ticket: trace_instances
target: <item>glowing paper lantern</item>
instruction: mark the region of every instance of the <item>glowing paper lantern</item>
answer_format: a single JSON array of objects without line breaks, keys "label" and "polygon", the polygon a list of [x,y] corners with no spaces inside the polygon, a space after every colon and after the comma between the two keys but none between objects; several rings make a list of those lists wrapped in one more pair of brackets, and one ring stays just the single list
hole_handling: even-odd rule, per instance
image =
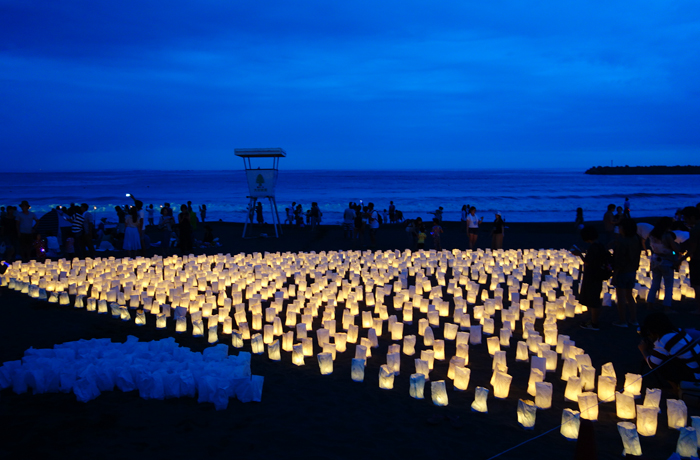
[{"label": "glowing paper lantern", "polygon": [[475,399],[471,405],[472,411],[486,413],[488,412],[487,397],[488,399],[489,390],[485,388],[477,386],[475,390]]},{"label": "glowing paper lantern", "polygon": [[268,347],[268,358],[273,361],[280,361],[281,359],[280,342],[279,340],[274,340]]},{"label": "glowing paper lantern", "polygon": [[502,328],[499,332],[500,344],[502,346],[507,348],[510,344],[510,340],[512,335],[512,333],[511,329]]},{"label": "glowing paper lantern", "polygon": [[[156,328],[161,329],[162,329],[166,328],[167,324],[167,318],[165,314],[159,314],[158,316],[157,314],[156,324]],[[203,331],[200,335],[201,336],[203,335]]]},{"label": "glowing paper lantern", "polygon": [[386,364],[382,364],[379,370],[379,388],[386,390],[391,390],[394,386],[394,374],[391,370]]},{"label": "glowing paper lantern", "polygon": [[146,316],[144,311],[139,309],[136,313],[135,319],[135,323],[137,326],[141,326],[146,325]]},{"label": "glowing paper lantern", "polygon": [[347,337],[347,333],[341,333],[339,332],[335,334],[334,339],[335,344],[337,352],[342,353],[346,351]]},{"label": "glowing paper lantern", "polygon": [[553,391],[553,387],[551,383],[547,382],[538,382],[534,384],[536,388],[535,403],[538,409],[549,409],[551,406],[552,395]]},{"label": "glowing paper lantern", "polygon": [[491,318],[486,318],[484,319],[483,320],[483,333],[489,335],[493,335],[495,331],[495,327],[494,320]]},{"label": "glowing paper lantern", "polygon": [[408,335],[404,337],[403,342],[403,352],[408,356],[413,356],[415,353],[416,336],[414,335]]},{"label": "glowing paper lantern", "polygon": [[615,398],[616,378],[609,376],[602,375],[598,377],[598,395],[599,401],[604,402],[612,402]]},{"label": "glowing paper lantern", "polygon": [[367,347],[366,347],[362,345],[358,345],[355,349],[355,359],[362,359],[364,363],[365,361],[366,363],[367,355]]},{"label": "glowing paper lantern", "polygon": [[572,377],[578,377],[578,365],[575,359],[569,358],[565,358],[562,370],[561,379],[567,381]]},{"label": "glowing paper lantern", "polygon": [[638,374],[626,373],[625,378],[624,392],[631,395],[635,397],[641,395],[642,381],[642,376]]},{"label": "glowing paper lantern", "polygon": [[561,427],[560,431],[562,435],[569,440],[577,440],[578,438],[580,423],[580,412],[570,409],[563,409],[562,416]]},{"label": "glowing paper lantern", "polygon": [[616,379],[616,374],[614,368],[613,363],[609,362],[609,363],[604,364],[601,369],[601,375],[603,376],[607,376],[612,377]]},{"label": "glowing paper lantern", "polygon": [[396,352],[387,354],[387,365],[394,375],[400,375],[400,353]]},{"label": "glowing paper lantern", "polygon": [[676,429],[684,428],[687,424],[687,408],[685,402],[681,400],[667,399],[667,412],[668,424],[669,428]]},{"label": "glowing paper lantern", "polygon": [[427,328],[424,332],[423,337],[424,346],[429,347],[433,345],[434,341],[434,336],[433,332],[431,328]]},{"label": "glowing paper lantern", "polygon": [[518,402],[517,411],[517,415],[518,423],[525,429],[534,429],[536,418],[536,412],[537,408],[534,402],[530,400],[526,400],[520,399]]},{"label": "glowing paper lantern", "polygon": [[[319,353],[317,356],[318,361],[321,374],[326,375],[332,374],[333,370],[333,357],[331,353]],[[381,382],[380,385],[381,387]]]},{"label": "glowing paper lantern", "polygon": [[462,391],[467,390],[469,384],[470,378],[470,374],[471,372],[469,368],[463,367],[455,367],[454,372],[455,372],[454,385],[455,390],[460,390]]},{"label": "glowing paper lantern", "polygon": [[558,354],[553,350],[543,350],[541,355],[545,358],[546,364],[546,368],[547,372],[552,372],[556,371],[558,363]]},{"label": "glowing paper lantern", "polygon": [[647,388],[646,390],[644,402],[644,406],[655,407],[660,410],[661,389],[655,389]]},{"label": "glowing paper lantern", "polygon": [[308,338],[301,339],[301,342],[304,355],[309,357],[313,356],[314,353],[313,348],[313,339],[310,337],[306,337]]},{"label": "glowing paper lantern", "polygon": [[496,351],[498,352],[494,353],[492,364],[492,369],[499,369],[497,368],[507,369],[506,351]]},{"label": "glowing paper lantern", "polygon": [[568,379],[567,384],[565,391],[565,399],[569,401],[577,402],[581,393],[581,378],[572,376]]},{"label": "glowing paper lantern", "polygon": [[512,376],[501,372],[496,371],[493,385],[494,389],[494,397],[500,399],[504,399],[508,397],[510,386],[512,380]]},{"label": "glowing paper lantern", "polygon": [[679,438],[677,443],[676,452],[682,457],[691,457],[698,458],[698,439],[696,430],[692,427],[682,427],[680,429]]},{"label": "glowing paper lantern", "polygon": [[458,332],[458,328],[459,328],[457,324],[448,323],[444,323],[444,336],[445,340],[455,340]]},{"label": "glowing paper lantern", "polygon": [[516,361],[523,361],[527,362],[529,359],[529,353],[528,348],[526,342],[520,341],[518,343],[517,341],[516,352]]},{"label": "glowing paper lantern", "polygon": [[636,418],[634,397],[626,393],[615,392],[616,402],[616,408],[617,416],[622,419],[632,419]]},{"label": "glowing paper lantern", "polygon": [[243,338],[241,333],[238,331],[233,331],[231,335],[232,337],[232,346],[235,348],[242,348],[244,344]]},{"label": "glowing paper lantern", "polygon": [[586,391],[595,389],[595,368],[587,365],[583,365],[580,370],[580,374],[582,385],[582,390]]},{"label": "glowing paper lantern", "polygon": [[[195,320],[191,322],[193,327],[192,334],[195,337],[199,337],[203,336],[204,332],[204,326],[202,321],[200,320]],[[159,314],[158,316],[158,320],[160,320],[161,316],[165,319],[165,314]]]},{"label": "glowing paper lantern", "polygon": [[623,443],[624,450],[623,455],[641,456],[642,454],[641,447],[636,427],[632,422],[620,422],[617,424],[619,433]]},{"label": "glowing paper lantern", "polygon": [[448,405],[448,397],[444,380],[439,381],[431,382],[431,395],[433,403],[437,406],[444,406]]},{"label": "glowing paper lantern", "polygon": [[262,334],[256,333],[251,336],[251,345],[252,353],[256,354],[260,354],[264,353],[265,349],[263,338]]},{"label": "glowing paper lantern", "polygon": [[351,366],[351,379],[356,382],[362,382],[364,379],[365,360],[358,358],[353,358]]},{"label": "glowing paper lantern", "polygon": [[[578,396],[578,400],[579,408],[581,414],[581,418],[593,421],[597,420],[598,416],[598,402],[597,395],[592,392],[583,392]],[[569,380],[570,384],[573,378]]]},{"label": "glowing paper lantern", "polygon": [[493,356],[495,352],[500,351],[500,339],[497,337],[489,337],[487,339],[488,353]]},{"label": "glowing paper lantern", "polygon": [[467,344],[459,344],[458,346],[457,344],[455,356],[462,358],[465,360],[465,365],[468,364],[469,360],[469,345]]},{"label": "glowing paper lantern", "polygon": [[304,365],[304,354],[303,345],[299,344],[297,344],[293,346],[292,357],[292,363],[298,366],[300,366]]},{"label": "glowing paper lantern", "polygon": [[637,418],[636,423],[639,435],[644,436],[653,436],[656,434],[658,422],[658,414],[660,411],[657,407],[640,405],[636,405],[636,410]]},{"label": "glowing paper lantern", "polygon": [[411,374],[410,378],[410,382],[409,393],[412,398],[419,399],[424,399],[425,374],[420,373]]},{"label": "glowing paper lantern", "polygon": [[429,375],[430,369],[428,361],[421,359],[416,359],[414,360],[416,371],[416,373],[421,374],[425,377],[425,380],[429,380]]},{"label": "glowing paper lantern", "polygon": [[434,359],[440,360],[441,361],[445,359],[445,345],[444,340],[434,340],[433,345]]},{"label": "glowing paper lantern", "polygon": [[536,396],[536,383],[544,381],[544,373],[539,369],[535,368],[531,368],[530,376],[529,376],[527,392],[532,396]]}]

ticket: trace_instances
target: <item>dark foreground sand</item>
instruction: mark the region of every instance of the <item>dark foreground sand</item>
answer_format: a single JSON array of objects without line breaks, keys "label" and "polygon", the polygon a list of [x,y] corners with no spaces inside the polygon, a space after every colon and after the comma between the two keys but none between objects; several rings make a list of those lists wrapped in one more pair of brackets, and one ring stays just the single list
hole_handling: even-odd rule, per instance
[{"label": "dark foreground sand", "polygon": [[[78,403],[73,394],[15,395],[10,388],[0,393],[0,459],[56,458],[87,459],[117,458],[455,458],[486,459],[559,425],[563,408],[577,408],[563,400],[564,382],[550,375],[546,379],[554,384],[553,408],[538,412],[535,430],[525,431],[517,424],[516,411],[518,398],[531,399],[525,392],[530,364],[513,363],[508,372],[514,377],[508,400],[489,399],[489,414],[471,413],[475,385],[489,387],[491,362],[484,343],[470,352],[471,381],[467,392],[450,391],[448,407],[433,406],[427,384],[425,401],[408,397],[409,376],[414,370],[413,357],[402,356],[401,375],[396,378],[393,391],[378,389],[378,369],[384,360],[369,359],[363,383],[355,383],[349,378],[353,348],[337,357],[333,375],[321,376],[315,359],[307,358],[305,367],[292,366],[289,353],[283,352],[282,362],[270,362],[265,355],[253,355],[252,372],[265,377],[262,402],[243,404],[232,398],[226,411],[216,411],[212,404],[200,404],[190,397],[161,401],[140,399],[137,393],[107,392],[89,403]],[[140,327],[101,315],[32,299],[3,287],[0,291],[0,362],[20,359],[27,347],[46,348],[67,341],[106,337],[123,342],[129,334],[147,341],[174,335],[180,344],[199,352],[206,347],[206,341],[155,329],[151,315],[147,326]],[[578,329],[579,318],[559,322],[559,333],[568,335],[591,356],[594,367],[613,361],[620,384],[626,372],[641,373],[645,370],[636,347],[639,338],[634,328],[618,329],[609,324],[616,317],[612,308],[604,308],[602,331],[594,332]],[[213,223],[215,234],[222,239],[223,247],[200,252],[217,253],[338,250],[355,248],[337,228],[322,228],[315,237],[304,230],[288,230],[282,238],[241,239],[241,224]],[[567,248],[579,242],[571,224],[510,224],[505,239],[505,248]],[[558,429],[498,458],[506,459],[539,458],[573,458],[577,443],[564,440]],[[614,404],[602,404],[599,419],[594,425],[595,442],[600,458],[618,459],[622,450]],[[640,439],[645,458],[665,459],[674,451],[679,432],[667,428],[665,412],[660,415],[658,435]],[[408,248],[408,237],[401,227],[383,226],[379,234],[378,249]],[[447,224],[443,248],[465,248],[466,236],[453,224]],[[686,301],[676,305],[681,312],[673,318],[680,326],[699,327],[700,319],[687,313],[693,307]],[[447,362],[438,362],[430,378],[446,380]],[[389,342],[385,329],[377,356],[384,356]],[[649,377],[644,386],[659,387],[658,381]],[[508,350],[508,363],[514,362],[515,346]],[[447,343],[447,356],[454,354],[454,344]],[[642,304],[640,317],[644,317],[649,310]],[[689,415],[700,415],[697,409],[689,408]],[[487,246],[485,234],[479,246]],[[414,333],[415,324],[404,333]],[[520,338],[517,330],[512,343]]]}]

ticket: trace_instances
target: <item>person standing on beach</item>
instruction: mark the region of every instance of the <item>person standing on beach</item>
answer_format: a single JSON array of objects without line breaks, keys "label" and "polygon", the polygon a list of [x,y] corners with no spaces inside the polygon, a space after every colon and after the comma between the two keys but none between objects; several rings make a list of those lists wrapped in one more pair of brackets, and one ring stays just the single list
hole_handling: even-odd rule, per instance
[{"label": "person standing on beach", "polygon": [[154,215],[155,211],[153,205],[154,204],[150,204],[148,208],[147,207],[148,221],[149,226],[153,226],[154,224]]},{"label": "person standing on beach", "polygon": [[492,249],[503,249],[503,243],[505,223],[500,212],[496,212],[495,219],[491,233],[492,237],[492,241],[491,246]]},{"label": "person standing on beach", "polygon": [[170,254],[170,242],[172,235],[173,230],[175,223],[172,213],[172,209],[169,207],[167,207],[162,209],[161,218],[159,224],[159,229],[161,233],[161,252],[164,257],[168,257]]},{"label": "person standing on beach", "polygon": [[468,232],[466,224],[467,220],[467,217],[469,213],[469,209],[467,205],[463,205],[461,210],[461,214],[460,221],[461,222],[460,229],[461,232]]},{"label": "person standing on beach", "polygon": [[74,214],[72,230],[77,257],[81,258],[85,256],[85,249],[87,248],[90,257],[94,257],[93,231],[94,225],[92,214],[88,211],[89,207],[86,203],[83,203],[78,211]]},{"label": "person standing on beach", "polygon": [[470,249],[474,249],[478,238],[479,226],[484,219],[479,219],[476,215],[476,209],[473,205],[470,209],[469,215],[467,217],[467,225]]},{"label": "person standing on beach", "polygon": [[584,225],[584,222],[583,211],[581,207],[578,207],[576,211],[576,215],[575,222],[576,231],[579,232],[583,229]]},{"label": "person standing on beach", "polygon": [[256,215],[257,223],[260,224],[264,224],[264,220],[262,203],[258,202],[256,206]]},{"label": "person standing on beach", "polygon": [[364,232],[365,226],[364,217],[364,213],[361,205],[356,205],[355,208],[354,229],[353,238],[359,240],[364,249]]},{"label": "person standing on beach", "polygon": [[419,250],[423,250],[425,245],[425,240],[427,237],[423,224],[421,224],[417,227],[416,232],[416,239],[417,249]]},{"label": "person standing on beach", "polygon": [[199,206],[199,210],[200,214],[201,222],[204,223],[206,219],[207,209],[206,204],[201,204],[203,205]]},{"label": "person standing on beach", "polygon": [[667,313],[671,311],[675,268],[678,262],[677,256],[680,252],[680,248],[675,241],[675,235],[670,229],[674,219],[668,217],[663,217],[658,220],[656,224],[649,234],[650,246],[653,254],[650,259],[650,264],[652,275],[652,281],[646,301],[650,304],[657,302],[657,296],[663,279],[665,289],[664,294],[663,306]]},{"label": "person standing on beach", "polygon": [[628,197],[626,197],[624,202],[623,215],[626,218],[631,218],[630,213],[630,205],[631,207],[630,201]]},{"label": "person standing on beach", "polygon": [[30,260],[32,252],[34,239],[33,234],[33,226],[38,220],[33,212],[29,211],[30,207],[29,203],[25,200],[21,202],[20,207],[21,211],[16,215],[16,228],[19,240],[19,245],[20,255],[23,261],[26,262]]},{"label": "person standing on beach", "polygon": [[355,212],[353,208],[353,203],[351,202],[345,210],[343,216],[343,221],[344,237],[347,238],[352,239],[353,234],[354,220],[355,216]]},{"label": "person standing on beach", "polygon": [[374,205],[371,201],[368,205],[368,212],[367,212],[369,228],[370,242],[372,249],[376,248],[376,234],[379,227],[379,217],[378,212],[374,209]]},{"label": "person standing on beach", "polygon": [[603,220],[603,225],[605,233],[603,244],[609,247],[614,239],[615,233],[616,221],[614,212],[615,210],[615,205],[610,203],[607,207],[607,211],[604,213]]},{"label": "person standing on beach", "polygon": [[393,202],[394,201],[390,201],[389,210],[389,222],[392,224],[396,223],[396,208]]},{"label": "person standing on beach", "polygon": [[141,241],[142,243],[141,233],[143,224],[143,220],[136,206],[131,208],[129,213],[125,219],[125,232],[123,246],[123,250],[126,250],[129,257],[135,257],[142,248]]},{"label": "person standing on beach", "polygon": [[599,320],[600,316],[602,283],[608,279],[609,275],[609,268],[612,258],[609,252],[602,244],[598,242],[598,233],[595,227],[589,225],[583,227],[580,233],[581,239],[590,245],[584,258],[581,252],[577,247],[571,253],[583,258],[583,278],[581,284],[579,296],[579,300],[581,304],[585,305],[590,313],[590,321],[581,324],[581,328],[592,330],[599,330]]},{"label": "person standing on beach", "polygon": [[190,213],[186,204],[182,204],[180,209],[182,209],[178,216],[179,242],[179,247],[182,253],[185,254],[192,250],[192,226],[190,218]]},{"label": "person standing on beach", "polygon": [[614,326],[626,328],[628,325],[626,318],[627,310],[629,310],[629,324],[633,326],[638,326],[636,310],[636,304],[632,295],[632,291],[636,282],[636,273],[639,265],[642,248],[639,236],[637,234],[636,223],[630,219],[623,219],[620,223],[620,237],[616,242],[614,252],[614,267],[613,278],[617,299],[618,321],[613,323]]},{"label": "person standing on beach", "polygon": [[312,202],[312,204],[309,213],[309,220],[311,228],[311,232],[314,233],[316,230],[316,228],[319,224],[321,217],[321,212],[317,202]]},{"label": "person standing on beach", "polygon": [[441,234],[444,232],[437,217],[433,218],[433,226],[431,232],[433,239],[433,245],[435,250],[440,251],[442,250],[441,241]]}]

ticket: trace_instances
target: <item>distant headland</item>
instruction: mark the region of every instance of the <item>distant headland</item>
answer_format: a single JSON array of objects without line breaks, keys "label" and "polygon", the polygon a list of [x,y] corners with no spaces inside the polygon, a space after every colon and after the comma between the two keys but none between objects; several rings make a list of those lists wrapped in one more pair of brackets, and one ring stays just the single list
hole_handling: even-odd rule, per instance
[{"label": "distant headland", "polygon": [[700,166],[692,166],[689,165],[685,166],[611,166],[599,166],[593,167],[585,171],[585,174],[596,175],[700,175]]}]

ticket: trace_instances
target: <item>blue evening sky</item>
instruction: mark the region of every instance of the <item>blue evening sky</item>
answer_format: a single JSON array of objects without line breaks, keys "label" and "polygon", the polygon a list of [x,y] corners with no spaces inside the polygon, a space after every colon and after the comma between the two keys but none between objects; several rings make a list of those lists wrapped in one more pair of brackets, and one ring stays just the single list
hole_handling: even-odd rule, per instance
[{"label": "blue evening sky", "polygon": [[357,1],[69,0],[0,0],[0,147],[3,171],[143,169],[233,169],[243,166],[232,150],[238,147],[282,147],[289,153],[281,168],[319,169],[587,167],[597,165],[700,164],[700,7],[696,0],[550,1]]}]

